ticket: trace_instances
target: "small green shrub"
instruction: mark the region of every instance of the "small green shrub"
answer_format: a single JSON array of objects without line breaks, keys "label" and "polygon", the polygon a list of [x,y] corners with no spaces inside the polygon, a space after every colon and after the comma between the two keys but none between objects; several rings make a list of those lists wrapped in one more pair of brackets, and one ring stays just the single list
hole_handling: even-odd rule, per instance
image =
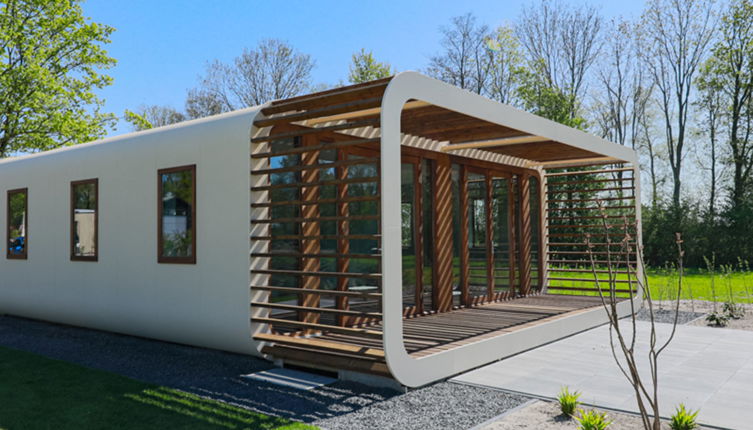
[{"label": "small green shrub", "polygon": [[729,321],[729,317],[724,312],[720,311],[715,311],[710,313],[706,316],[706,320],[708,325],[720,327],[724,327],[728,325]]},{"label": "small green shrub", "polygon": [[607,416],[606,412],[600,413],[594,410],[586,411],[580,408],[580,417],[575,417],[579,424],[579,430],[605,430],[613,422],[607,420]]},{"label": "small green shrub", "polygon": [[745,313],[745,309],[741,304],[737,304],[731,301],[724,303],[722,307],[722,312],[730,319],[740,319],[744,317]]},{"label": "small green shrub", "polygon": [[575,413],[576,409],[579,404],[578,400],[581,394],[582,393],[576,392],[570,392],[568,387],[564,386],[561,390],[557,397],[560,407],[561,412],[565,415],[571,416]]},{"label": "small green shrub", "polygon": [[672,430],[691,430],[697,428],[696,418],[699,412],[699,411],[692,412],[686,409],[682,402],[677,408],[675,414],[672,415],[670,419],[670,426]]}]

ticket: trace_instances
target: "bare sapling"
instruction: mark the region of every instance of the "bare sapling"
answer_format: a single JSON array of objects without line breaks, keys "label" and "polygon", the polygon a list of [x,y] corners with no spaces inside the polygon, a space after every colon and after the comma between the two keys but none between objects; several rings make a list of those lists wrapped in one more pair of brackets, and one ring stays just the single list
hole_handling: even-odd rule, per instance
[{"label": "bare sapling", "polygon": [[[643,266],[642,251],[634,241],[634,237],[630,233],[628,219],[624,218],[622,227],[624,234],[620,242],[613,243],[610,239],[610,229],[609,218],[603,204],[599,201],[600,216],[606,239],[606,264],[607,280],[599,278],[597,274],[603,272],[604,268],[597,268],[590,234],[586,234],[586,248],[599,297],[608,316],[610,344],[613,357],[619,369],[633,388],[644,428],[648,430],[661,430],[661,422],[659,408],[658,373],[659,357],[674,338],[678,321],[683,278],[683,243],[680,233],[676,233],[677,259],[676,263],[677,279],[677,287],[674,305],[674,316],[670,336],[661,345],[657,337],[654,308],[646,272],[642,270]],[[639,371],[639,358],[636,354],[637,331],[636,316],[636,298],[639,294],[648,309],[650,327],[648,359],[650,380],[646,381]],[[630,315],[628,322],[621,322],[617,283],[619,274],[616,269],[620,264],[619,257],[623,257],[628,279],[630,287],[630,297],[629,301]],[[619,252],[613,250],[611,246],[619,246]],[[607,288],[601,288],[604,282],[608,283]],[[632,330],[627,335],[626,329]],[[618,351],[624,362],[618,356]]]}]

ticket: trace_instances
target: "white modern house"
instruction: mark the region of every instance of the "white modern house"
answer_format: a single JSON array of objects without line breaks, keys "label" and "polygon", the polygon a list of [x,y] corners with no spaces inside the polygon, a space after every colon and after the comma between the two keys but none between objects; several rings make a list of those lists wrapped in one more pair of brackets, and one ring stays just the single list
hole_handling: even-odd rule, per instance
[{"label": "white modern house", "polygon": [[[630,301],[641,294],[633,278],[642,270],[634,253],[641,240],[638,168],[635,151],[408,71],[386,79],[278,101],[225,114],[32,155],[0,160],[0,223],[5,229],[6,252],[0,258],[0,313],[38,319],[265,357],[279,362],[351,374],[370,374],[392,378],[409,387],[422,385],[606,322],[592,271],[583,265],[590,256],[621,271],[621,311],[628,313]],[[634,241],[626,248],[601,238],[587,248],[582,238],[622,236],[628,228]],[[596,222],[603,216],[627,221],[606,232]]]}]

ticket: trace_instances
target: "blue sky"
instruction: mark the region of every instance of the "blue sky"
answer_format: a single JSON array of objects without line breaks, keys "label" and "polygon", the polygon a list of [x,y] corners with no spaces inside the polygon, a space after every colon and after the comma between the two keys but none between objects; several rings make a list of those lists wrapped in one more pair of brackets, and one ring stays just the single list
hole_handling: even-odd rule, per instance
[{"label": "blue sky", "polygon": [[[389,62],[398,70],[420,70],[426,67],[429,57],[440,50],[439,27],[448,23],[451,17],[471,12],[482,22],[492,27],[515,21],[523,5],[529,4],[529,0],[435,1],[334,1],[148,0],[113,1],[109,0],[89,0],[83,4],[84,14],[94,20],[117,28],[107,51],[119,62],[109,73],[114,79],[114,84],[100,92],[106,102],[105,109],[120,116],[126,108],[134,109],[143,104],[170,105],[182,110],[187,90],[195,86],[207,62],[216,59],[227,62],[241,53],[244,47],[254,47],[261,38],[277,38],[286,40],[299,50],[312,55],[317,65],[313,72],[314,82],[332,84],[346,80],[351,54],[362,48],[370,49],[379,60]],[[590,2],[600,8],[606,18],[639,16],[644,2],[629,1]],[[113,135],[129,131],[129,126],[121,123]]]}]

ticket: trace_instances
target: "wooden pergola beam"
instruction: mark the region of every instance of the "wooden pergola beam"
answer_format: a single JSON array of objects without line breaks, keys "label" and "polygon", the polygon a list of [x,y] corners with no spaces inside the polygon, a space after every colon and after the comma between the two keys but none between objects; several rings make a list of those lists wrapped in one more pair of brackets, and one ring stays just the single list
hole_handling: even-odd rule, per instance
[{"label": "wooden pergola beam", "polygon": [[455,151],[465,149],[487,149],[511,145],[545,142],[551,141],[551,139],[546,137],[531,135],[521,136],[472,142],[446,145],[442,149],[443,152]]}]

